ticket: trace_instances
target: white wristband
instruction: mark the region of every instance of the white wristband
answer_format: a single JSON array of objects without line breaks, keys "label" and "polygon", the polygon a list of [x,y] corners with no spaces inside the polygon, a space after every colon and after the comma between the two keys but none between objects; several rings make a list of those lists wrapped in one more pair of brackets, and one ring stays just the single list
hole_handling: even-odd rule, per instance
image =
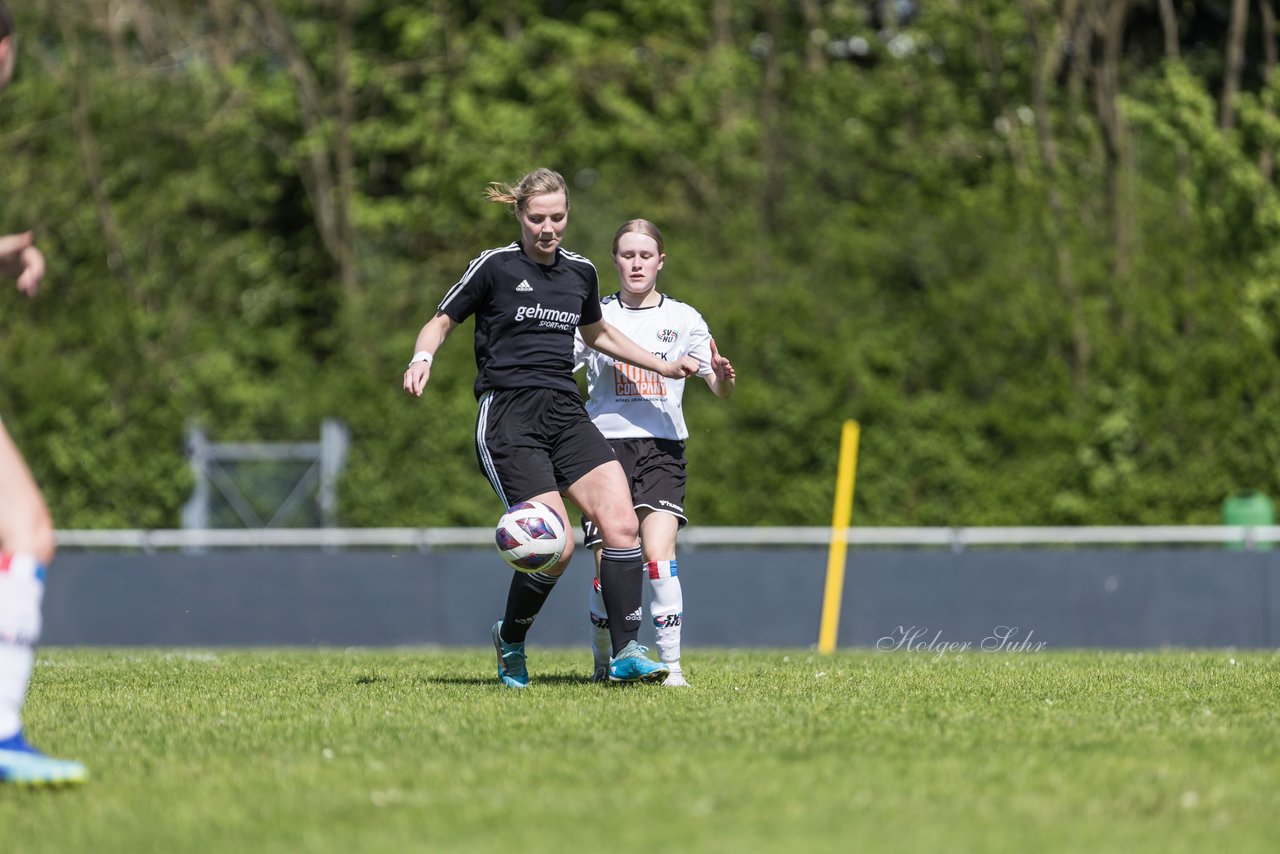
[{"label": "white wristband", "polygon": [[424,362],[429,366],[433,363],[433,358],[432,354],[426,351],[418,351],[413,356],[409,364],[411,365],[415,363]]}]

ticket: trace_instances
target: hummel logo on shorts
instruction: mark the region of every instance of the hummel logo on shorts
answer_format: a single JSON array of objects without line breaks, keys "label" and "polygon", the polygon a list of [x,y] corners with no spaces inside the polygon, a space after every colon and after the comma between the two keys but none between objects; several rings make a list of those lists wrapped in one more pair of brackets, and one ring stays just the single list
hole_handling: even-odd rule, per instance
[{"label": "hummel logo on shorts", "polygon": [[526,280],[522,280],[516,287],[516,292],[532,292],[533,290],[530,284]]}]

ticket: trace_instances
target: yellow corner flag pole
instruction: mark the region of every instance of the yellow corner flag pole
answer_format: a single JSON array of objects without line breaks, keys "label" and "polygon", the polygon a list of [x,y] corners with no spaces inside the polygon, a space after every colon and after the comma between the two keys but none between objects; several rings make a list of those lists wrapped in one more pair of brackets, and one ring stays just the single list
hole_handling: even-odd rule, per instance
[{"label": "yellow corner flag pole", "polygon": [[843,426],[838,465],[836,491],[818,648],[821,655],[835,652],[841,606],[848,539],[847,535],[851,520],[855,485],[860,427],[855,420],[846,420]]}]

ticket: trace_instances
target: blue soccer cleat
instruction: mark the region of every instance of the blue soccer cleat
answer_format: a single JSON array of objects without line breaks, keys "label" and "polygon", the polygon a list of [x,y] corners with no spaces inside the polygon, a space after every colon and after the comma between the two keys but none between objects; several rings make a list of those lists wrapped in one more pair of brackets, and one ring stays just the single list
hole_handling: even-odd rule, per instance
[{"label": "blue soccer cleat", "polygon": [[502,621],[498,621],[492,628],[492,635],[497,658],[498,676],[501,683],[507,687],[520,689],[527,688],[529,681],[524,643],[506,643],[501,639],[500,632]]},{"label": "blue soccer cleat", "polygon": [[47,786],[80,783],[85,781],[87,774],[85,767],[79,762],[54,759],[45,756],[27,743],[20,732],[13,737],[0,741],[0,783],[8,783],[23,786]]},{"label": "blue soccer cleat", "polygon": [[609,661],[608,676],[610,682],[621,683],[642,682],[646,683],[661,682],[666,679],[670,672],[667,665],[654,661],[647,656],[648,649],[632,640]]}]

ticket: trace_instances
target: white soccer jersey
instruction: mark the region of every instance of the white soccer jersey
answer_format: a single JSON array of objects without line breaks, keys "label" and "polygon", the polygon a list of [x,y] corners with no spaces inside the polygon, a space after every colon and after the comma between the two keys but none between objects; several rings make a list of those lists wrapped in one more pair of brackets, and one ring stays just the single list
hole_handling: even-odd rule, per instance
[{"label": "white soccer jersey", "polygon": [[[683,440],[689,437],[681,406],[685,380],[672,380],[653,372],[615,361],[610,357],[586,346],[580,334],[575,335],[575,370],[586,366],[589,398],[586,405],[590,417],[606,438],[654,438]],[[699,377],[712,376],[709,328],[701,315],[690,306],[663,294],[657,306],[631,310],[614,294],[601,300],[604,319],[641,346],[669,362],[688,354],[700,362]]]}]

